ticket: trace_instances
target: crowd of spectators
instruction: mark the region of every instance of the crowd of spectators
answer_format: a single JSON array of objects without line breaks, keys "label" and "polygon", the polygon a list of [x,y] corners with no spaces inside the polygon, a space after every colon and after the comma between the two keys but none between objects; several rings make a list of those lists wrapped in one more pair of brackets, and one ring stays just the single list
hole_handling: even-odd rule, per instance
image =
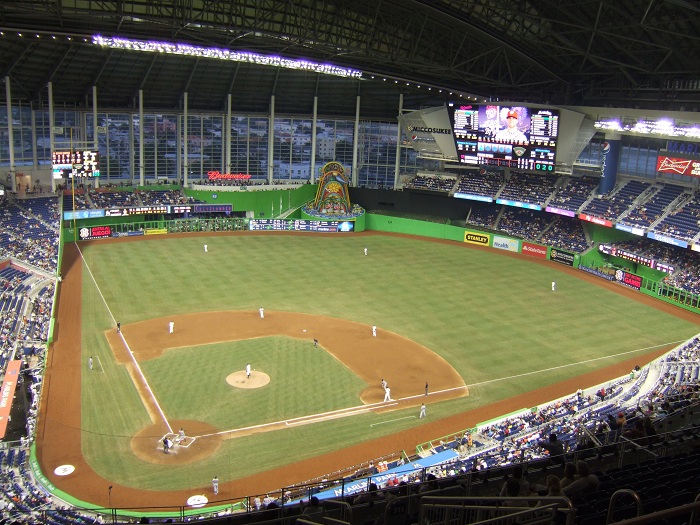
[{"label": "crowd of spectators", "polygon": [[579,253],[583,252],[590,248],[591,244],[587,238],[582,225],[578,219],[561,216],[557,216],[552,222],[550,226],[539,238],[540,243],[554,247]]},{"label": "crowd of spectators", "polygon": [[147,206],[150,205],[168,205],[185,204],[188,202],[181,190],[150,190],[148,191],[138,191],[137,194],[142,204]]},{"label": "crowd of spectators", "polygon": [[492,172],[483,170],[485,172],[467,172],[459,176],[455,192],[460,193],[494,198],[504,183],[504,176],[499,172]]},{"label": "crowd of spectators", "polygon": [[498,194],[498,198],[527,203],[543,205],[555,189],[556,178],[539,174],[533,174],[522,172],[512,171],[505,185]]},{"label": "crowd of spectators", "polygon": [[624,250],[635,255],[654,260],[658,268],[658,263],[671,266],[672,270],[664,279],[664,283],[695,294],[700,294],[700,267],[697,252],[667,244],[652,241],[641,238],[612,243],[611,246],[619,250]]},{"label": "crowd of spectators", "polygon": [[404,182],[404,188],[427,190],[448,193],[453,190],[457,181],[453,177],[438,175],[417,174]]},{"label": "crowd of spectators", "polygon": [[532,210],[510,207],[505,207],[500,217],[496,226],[500,230],[505,232],[510,235],[524,239],[533,240],[537,240],[548,225],[551,215]]},{"label": "crowd of spectators", "polygon": [[558,188],[548,202],[549,206],[577,213],[586,201],[593,196],[596,189],[598,187],[599,179],[587,176],[576,177],[572,176],[566,178],[560,183]]},{"label": "crowd of spectators", "polygon": [[55,273],[58,261],[58,203],[55,197],[40,198],[32,199],[20,203],[10,202],[4,197],[0,199],[0,260],[12,257],[23,261],[48,272]]}]

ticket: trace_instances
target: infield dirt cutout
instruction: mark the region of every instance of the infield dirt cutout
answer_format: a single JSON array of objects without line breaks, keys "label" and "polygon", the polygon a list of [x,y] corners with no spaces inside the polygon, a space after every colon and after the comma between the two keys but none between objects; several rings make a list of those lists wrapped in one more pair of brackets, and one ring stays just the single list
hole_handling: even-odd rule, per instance
[{"label": "infield dirt cutout", "polygon": [[[166,420],[143,376],[132,360],[142,362],[159,357],[169,349],[273,336],[283,336],[307,341],[310,346],[319,341],[318,351],[329,353],[351,370],[367,384],[358,401],[365,405],[331,414],[314,414],[294,420],[294,424],[311,424],[318,421],[349,416],[370,409],[380,412],[420,405],[425,399],[425,382],[430,384],[429,403],[468,395],[466,384],[449,363],[427,348],[411,340],[379,328],[374,338],[371,326],[342,319],[290,312],[265,311],[265,319],[260,319],[258,311],[232,311],[195,313],[149,320],[121,326],[121,334],[111,329],[106,335],[117,361],[126,366],[153,423],[136,434],[131,440],[131,449],[139,459],[153,463],[185,464],[194,462],[216,452],[222,440],[287,428],[286,422],[262,422],[254,427],[239,429],[216,429],[200,421],[171,422]],[[248,379],[245,370],[237,370],[227,376],[226,382],[234,388],[256,389],[267,385],[271,379],[265,372],[254,370]],[[176,432],[181,426],[194,441],[190,446],[175,445],[169,454],[163,453],[161,440],[168,431],[167,424]],[[393,402],[383,405],[384,391],[380,383],[383,378],[389,383]],[[169,333],[169,322],[174,322],[174,333]]]}]

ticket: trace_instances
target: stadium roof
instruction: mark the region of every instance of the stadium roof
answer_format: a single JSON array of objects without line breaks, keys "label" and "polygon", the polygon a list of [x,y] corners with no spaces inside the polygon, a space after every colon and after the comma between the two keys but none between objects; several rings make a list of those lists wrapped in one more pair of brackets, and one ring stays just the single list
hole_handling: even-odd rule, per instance
[{"label": "stadium roof", "polygon": [[[270,95],[275,94],[275,110],[280,113],[311,114],[314,94],[318,94],[319,115],[355,115],[354,95],[362,95],[362,116],[396,118],[399,92],[404,94],[404,108],[413,109],[438,105],[458,94],[503,100],[560,105],[611,106],[693,111],[700,107],[700,3],[688,0],[530,0],[248,0],[226,1],[200,0],[3,0],[0,4],[0,81],[9,76],[13,100],[45,107],[49,80],[57,107],[91,107],[92,85],[97,86],[99,108],[137,108],[139,90],[143,90],[145,108],[165,110],[183,108],[183,93],[188,92],[188,108],[201,111],[222,111],[231,92],[234,111],[269,112]],[[309,71],[197,57],[107,48],[93,44],[93,35],[187,44],[204,48],[219,48],[334,64],[363,71],[362,79],[337,77]]]}]

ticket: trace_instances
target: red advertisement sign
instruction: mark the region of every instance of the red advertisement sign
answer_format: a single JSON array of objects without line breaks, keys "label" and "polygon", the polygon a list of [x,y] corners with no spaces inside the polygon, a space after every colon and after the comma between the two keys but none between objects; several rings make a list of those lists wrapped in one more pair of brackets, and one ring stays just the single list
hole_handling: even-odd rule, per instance
[{"label": "red advertisement sign", "polygon": [[522,242],[522,253],[531,256],[538,258],[547,259],[547,247],[540,245],[527,242]]},{"label": "red advertisement sign", "polygon": [[656,171],[662,173],[668,173],[700,177],[700,160],[694,159],[685,159],[659,155],[657,158],[657,164]]},{"label": "red advertisement sign", "polygon": [[0,392],[0,439],[5,437],[13,399],[19,376],[20,369],[22,362],[21,360],[13,360],[9,362],[4,380]]},{"label": "red advertisement sign", "polygon": [[208,171],[207,174],[209,180],[247,180],[253,177],[249,174],[239,173],[221,173],[217,171]]},{"label": "red advertisement sign", "polygon": [[596,217],[585,213],[578,214],[578,216],[581,220],[597,224],[608,227],[612,227],[612,222],[608,220]]}]

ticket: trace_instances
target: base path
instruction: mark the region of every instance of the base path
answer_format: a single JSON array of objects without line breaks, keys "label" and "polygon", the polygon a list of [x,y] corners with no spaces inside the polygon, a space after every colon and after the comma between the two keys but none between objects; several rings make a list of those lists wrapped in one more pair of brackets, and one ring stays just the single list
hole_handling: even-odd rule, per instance
[{"label": "base path", "polygon": [[[62,265],[63,278],[56,308],[55,341],[49,351],[36,436],[37,456],[43,472],[56,487],[81,500],[108,507],[110,502],[107,489],[111,485],[111,507],[182,506],[192,494],[192,490],[162,492],[142,490],[115,484],[99,476],[85,461],[81,452],[80,410],[81,332],[82,265],[76,246],[68,243],[64,250]],[[621,363],[513,398],[439,420],[428,422],[404,432],[363,443],[222,485],[220,492],[240,496],[264,493],[374,458],[402,450],[411,451],[419,444],[527,406],[535,406],[574,392],[583,385],[595,385],[627,374],[636,364],[644,364],[671,349],[667,348],[640,355]],[[546,264],[580,278],[700,325],[700,316],[569,267],[521,255],[503,252],[503,256],[521,257],[537,264]],[[181,338],[181,345],[202,344],[188,333],[187,321],[177,318],[174,334],[167,334],[167,320],[161,320],[158,326],[149,327],[147,322],[140,330],[151,331],[155,339]],[[299,325],[298,337],[317,338],[328,352],[336,352],[323,336],[311,332],[309,327]],[[369,388],[366,392],[368,403],[382,392],[372,373],[367,371]],[[155,440],[164,434],[164,429],[156,426],[142,430],[142,437]],[[61,465],[75,465],[75,474],[61,477],[54,474],[54,469]],[[122,328],[130,345],[139,338],[134,337],[137,324]],[[191,434],[201,423],[175,421],[174,428],[182,426]],[[257,321],[275,326],[275,312],[266,312],[266,319]],[[137,346],[134,350],[139,360],[148,358],[148,350]],[[414,389],[412,384],[406,392],[394,391],[392,385],[392,397],[409,395]],[[420,393],[423,380],[418,375],[415,389]],[[408,236],[421,241],[458,243]],[[390,235],[371,232],[358,233],[359,236]],[[370,331],[365,334],[367,344],[372,344]],[[240,232],[226,235],[251,235],[251,232]],[[438,385],[431,379],[431,393]],[[483,249],[471,245],[464,249]],[[162,348],[173,346],[164,342]],[[384,337],[380,326],[380,340]],[[133,242],[131,238],[121,242]],[[357,370],[363,370],[360,362]]]}]

